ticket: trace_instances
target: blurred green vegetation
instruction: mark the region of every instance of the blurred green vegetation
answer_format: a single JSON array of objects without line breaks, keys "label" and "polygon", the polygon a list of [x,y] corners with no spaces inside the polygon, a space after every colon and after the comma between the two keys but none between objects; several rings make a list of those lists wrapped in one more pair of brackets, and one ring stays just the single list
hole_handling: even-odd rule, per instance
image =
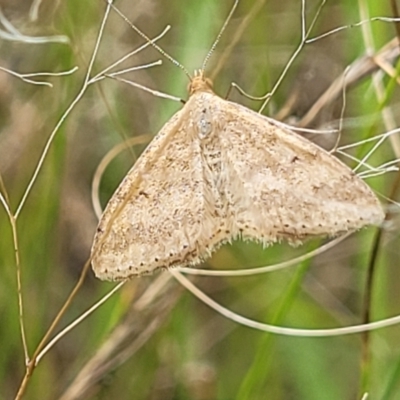
[{"label": "blurred green vegetation", "polygon": [[[106,370],[82,397],[60,397],[77,382],[75,378],[128,313],[140,324],[142,316],[131,307],[131,302],[156,280],[157,276],[135,279],[58,343],[37,366],[27,388],[25,399],[209,399],[337,400],[360,399],[362,346],[361,335],[330,338],[301,338],[270,335],[237,325],[223,318],[184,291],[160,315],[164,323],[143,339],[142,345],[116,369]],[[57,134],[17,222],[26,332],[31,355],[73,288],[88,257],[97,221],[91,204],[90,189],[96,167],[106,152],[126,138],[147,134],[150,140],[181,105],[110,79],[91,85]],[[80,69],[72,75],[48,78],[54,88],[29,84],[0,70],[0,173],[9,197],[11,211],[16,211],[52,130],[81,88],[105,10],[105,1],[43,2],[37,21],[30,21],[25,1],[5,2],[1,5],[4,15],[27,36],[67,35],[70,43],[29,44],[1,39],[0,66],[22,73],[67,70],[77,65]],[[359,232],[329,251],[304,264],[262,276],[242,278],[198,278],[199,286],[227,307],[252,318],[285,326],[307,328],[334,327],[360,323],[367,271],[377,229],[371,228]],[[249,22],[230,52],[225,52],[258,2],[254,0],[242,0],[206,69],[210,77],[222,58],[224,62],[215,79],[215,92],[224,97],[233,81],[251,95],[263,95],[272,88],[300,41],[301,4],[299,0],[267,1]],[[118,8],[150,37],[157,35],[169,24],[173,27],[158,44],[191,72],[200,67],[233,3],[213,0],[117,1]],[[273,116],[285,107],[288,122],[296,123],[346,67],[366,53],[361,27],[348,29],[304,47],[267,108],[268,115]],[[0,398],[14,398],[25,371],[18,317],[15,252],[9,220],[4,208],[0,206],[0,350]],[[370,333],[369,399],[400,399],[400,327],[393,327]],[[372,290],[371,319],[379,319],[400,313],[400,285],[397,262],[399,255],[397,227],[395,217],[382,234]],[[381,105],[377,99],[370,74],[348,89],[342,143],[350,143],[385,132]],[[272,264],[305,252],[320,242],[295,249],[283,244],[264,250],[256,244],[235,242],[233,246],[223,246],[208,263],[207,267],[223,269]],[[127,67],[162,59],[164,65],[128,74],[131,81],[186,99],[187,76],[150,47],[123,63]],[[360,9],[365,6],[372,16],[392,16],[389,2],[328,0],[314,28],[313,36],[360,20]],[[144,42],[114,11],[110,13],[93,70],[98,72]],[[70,323],[114,285],[96,280],[90,272],[56,331]],[[102,181],[100,195],[103,206],[135,159],[128,150],[111,163]],[[326,105],[310,127],[337,126],[342,103],[340,98]],[[397,201],[395,172],[367,180],[372,187]],[[370,27],[377,50],[396,35],[393,24],[375,21]],[[397,157],[390,142],[386,140],[370,160],[374,166]],[[399,90],[396,84],[386,101],[397,122]],[[229,98],[256,110],[261,105],[232,90]],[[306,17],[309,24],[321,2],[306,1]],[[331,148],[334,137],[311,137]],[[384,91],[391,79],[380,74]],[[133,149],[138,154],[146,147],[146,142]],[[369,149],[364,147],[353,155],[360,157]],[[177,284],[171,286],[168,293],[179,292]]]}]

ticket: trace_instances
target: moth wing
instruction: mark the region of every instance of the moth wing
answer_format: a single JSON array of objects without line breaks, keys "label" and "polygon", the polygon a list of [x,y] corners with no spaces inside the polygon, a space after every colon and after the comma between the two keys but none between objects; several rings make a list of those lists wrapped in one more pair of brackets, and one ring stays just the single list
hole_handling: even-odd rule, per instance
[{"label": "moth wing", "polygon": [[186,104],[184,108],[172,117],[164,126],[135,164],[121,183],[109,202],[100,220],[92,248],[92,268],[99,279],[116,280],[126,279],[131,276],[149,273],[161,268],[199,263],[204,256],[211,252],[213,244],[220,242],[217,232],[219,227],[224,225],[224,216],[222,210],[218,210],[218,193],[208,177],[209,171],[203,171],[202,153],[197,136],[196,126],[188,116],[190,105]]},{"label": "moth wing", "polygon": [[307,237],[318,235],[335,235],[371,224],[380,224],[384,218],[382,207],[372,190],[344,164],[335,157],[313,143],[290,131],[273,124],[265,117],[237,104],[220,99],[223,104],[223,111],[216,120],[219,125],[215,128],[220,130],[221,152],[227,175],[223,189],[228,200],[237,232],[245,238],[270,243],[285,239],[295,243]]}]

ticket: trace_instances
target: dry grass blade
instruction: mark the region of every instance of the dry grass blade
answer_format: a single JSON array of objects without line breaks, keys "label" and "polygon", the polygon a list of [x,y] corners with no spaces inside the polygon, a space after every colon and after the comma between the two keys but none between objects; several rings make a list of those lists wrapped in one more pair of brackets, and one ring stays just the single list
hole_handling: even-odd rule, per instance
[{"label": "dry grass blade", "polygon": [[93,396],[104,378],[125,362],[150,340],[152,336],[164,323],[183,292],[183,287],[176,284],[169,274],[159,276],[145,291],[141,296],[134,300],[123,321],[112,331],[107,339],[81,369],[79,373],[59,398],[63,400],[72,400],[87,399],[89,394]]},{"label": "dry grass blade", "polygon": [[343,90],[343,86],[350,88],[375,72],[380,68],[378,64],[375,60],[383,60],[388,63],[393,64],[398,59],[400,52],[397,37],[388,43],[372,57],[368,54],[355,61],[349,66],[348,73],[342,75],[336,78],[325,92],[320,97],[300,120],[296,125],[303,127],[309,126],[314,120],[320,111],[341,96]]}]

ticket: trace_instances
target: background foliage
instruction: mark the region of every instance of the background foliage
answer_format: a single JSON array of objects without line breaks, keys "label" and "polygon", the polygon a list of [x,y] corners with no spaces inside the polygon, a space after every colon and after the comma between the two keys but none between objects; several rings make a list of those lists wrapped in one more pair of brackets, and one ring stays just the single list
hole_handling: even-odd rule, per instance
[{"label": "background foliage", "polygon": [[[371,399],[397,399],[400,395],[400,373],[399,326],[377,331],[369,336],[370,359],[363,363],[362,335],[318,339],[274,336],[246,328],[222,318],[170,280],[161,296],[143,307],[134,303],[160,276],[135,279],[91,316],[57,343],[39,364],[29,382],[25,399],[111,399],[294,399],[317,400],[357,399],[367,390]],[[18,244],[22,273],[22,290],[28,344],[31,354],[77,281],[89,253],[97,221],[91,204],[90,189],[95,169],[108,150],[128,137],[147,134],[148,142],[181,105],[110,79],[90,86],[55,137],[44,164],[17,221]],[[30,44],[4,40],[0,41],[0,65],[18,72],[61,71],[80,66],[73,75],[48,78],[54,87],[31,85],[0,70],[0,171],[3,197],[7,189],[11,211],[15,211],[28,185],[52,129],[80,89],[105,10],[105,1],[42,2],[36,22],[29,19],[30,5],[23,1],[1,2],[3,14],[27,36],[66,35],[70,43]],[[254,319],[295,327],[332,327],[361,323],[367,275],[378,229],[369,228],[352,236],[342,244],[302,265],[262,276],[243,278],[199,278],[196,283],[219,302]],[[263,95],[272,88],[300,41],[301,4],[298,0],[265,1],[258,13],[253,13],[260,1],[242,0],[206,69],[209,76],[218,69],[214,91],[224,97],[233,81],[251,95]],[[169,24],[173,27],[158,44],[191,71],[200,67],[230,9],[232,3],[213,0],[130,1],[117,1],[117,7],[152,38]],[[304,46],[265,113],[296,124],[347,66],[367,54],[361,27],[351,28]],[[0,348],[0,393],[3,398],[14,398],[25,371],[19,327],[15,253],[10,223],[4,208],[0,206]],[[372,292],[371,319],[379,319],[399,313],[398,235],[395,213],[380,236]],[[372,84],[371,73],[348,88],[342,143],[351,143],[386,131],[383,109]],[[239,243],[221,248],[207,264],[209,268],[236,268],[270,264],[287,259],[315,247],[320,241],[295,249],[282,245],[264,250],[256,245]],[[359,21],[364,7],[371,16],[393,16],[389,2],[328,0],[315,26],[313,36],[337,27]],[[98,72],[144,42],[115,12],[110,13],[93,71]],[[128,74],[131,81],[186,99],[187,77],[164,58],[161,66]],[[102,283],[89,274],[56,330],[71,322],[112,287],[111,283]],[[103,205],[146,144],[144,140],[133,152],[127,151],[113,161],[102,179],[100,197]],[[315,127],[337,126],[342,103],[340,98],[327,103],[308,126]],[[392,172],[367,181],[377,191],[397,200],[397,174]],[[398,88],[388,76],[378,73],[390,112],[398,120]],[[396,35],[393,23],[373,22],[370,27],[377,50]],[[373,165],[396,158],[394,143],[388,141],[374,153]],[[150,47],[129,60],[125,65],[140,65],[163,57]],[[232,90],[229,98],[256,110],[260,105]],[[320,3],[307,1],[306,20],[310,22]],[[330,149],[335,139],[329,136],[310,137]],[[124,341],[118,344],[114,336],[120,327],[130,330]],[[109,358],[104,355],[104,342],[111,347]],[[103,361],[118,356],[118,361],[109,365]],[[101,353],[103,369],[94,363]]]}]

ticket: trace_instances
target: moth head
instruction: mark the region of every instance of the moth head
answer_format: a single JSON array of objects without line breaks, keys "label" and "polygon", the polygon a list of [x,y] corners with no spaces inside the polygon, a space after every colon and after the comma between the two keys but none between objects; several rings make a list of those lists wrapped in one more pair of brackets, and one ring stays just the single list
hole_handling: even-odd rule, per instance
[{"label": "moth head", "polygon": [[196,92],[201,91],[213,92],[213,85],[212,81],[204,76],[204,71],[202,70],[196,70],[192,79],[188,87],[189,95],[191,95]]}]

